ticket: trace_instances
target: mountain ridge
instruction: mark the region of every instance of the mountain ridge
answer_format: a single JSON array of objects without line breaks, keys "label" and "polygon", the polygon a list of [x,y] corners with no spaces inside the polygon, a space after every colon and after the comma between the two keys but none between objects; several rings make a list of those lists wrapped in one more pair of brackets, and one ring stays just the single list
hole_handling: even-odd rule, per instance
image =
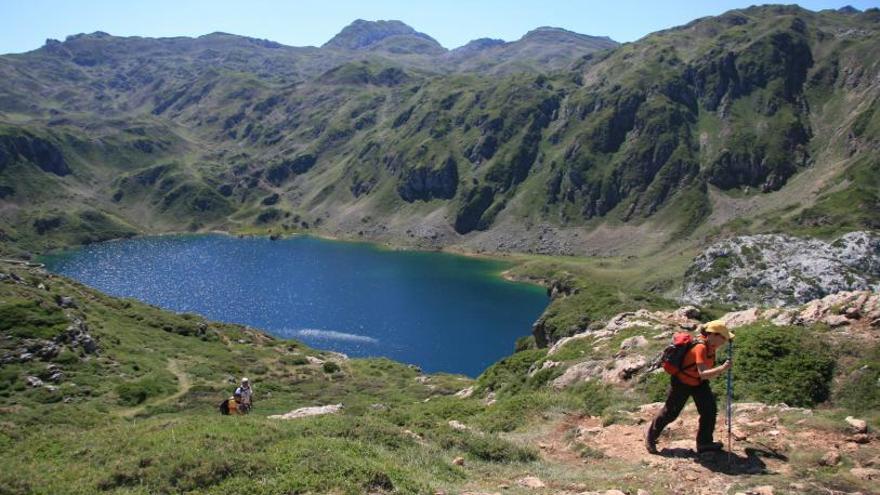
[{"label": "mountain ridge", "polygon": [[[771,6],[737,10],[649,35],[638,42],[566,58],[571,66],[540,72],[524,56],[511,65],[496,56],[488,67],[442,73],[417,53],[326,56],[319,48],[267,47],[244,38],[215,35],[190,41],[81,37],[28,54],[0,57],[0,107],[4,148],[0,173],[10,181],[4,190],[3,228],[9,238],[43,242],[73,226],[96,222],[112,232],[180,228],[181,219],[189,229],[308,231],[428,247],[577,254],[659,249],[676,239],[696,239],[728,230],[746,233],[773,229],[830,235],[840,230],[875,229],[877,128],[875,123],[877,59],[870,52],[877,43],[877,13],[812,12],[795,7]],[[73,173],[38,175],[28,164],[58,153]],[[59,208],[45,192],[60,189],[70,194],[75,208]],[[516,43],[491,43],[477,54],[500,53]],[[846,210],[842,197],[858,197],[863,209]],[[746,206],[762,213],[744,220],[735,213]],[[631,246],[623,232],[647,241]]]}]

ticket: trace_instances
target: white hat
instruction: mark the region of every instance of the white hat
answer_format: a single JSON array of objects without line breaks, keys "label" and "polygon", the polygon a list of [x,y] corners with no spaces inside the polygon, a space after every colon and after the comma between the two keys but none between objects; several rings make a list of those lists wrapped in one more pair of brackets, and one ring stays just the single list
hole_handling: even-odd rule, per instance
[{"label": "white hat", "polygon": [[243,377],[241,380],[241,382],[246,383],[244,382],[249,382],[249,379],[247,377]]}]

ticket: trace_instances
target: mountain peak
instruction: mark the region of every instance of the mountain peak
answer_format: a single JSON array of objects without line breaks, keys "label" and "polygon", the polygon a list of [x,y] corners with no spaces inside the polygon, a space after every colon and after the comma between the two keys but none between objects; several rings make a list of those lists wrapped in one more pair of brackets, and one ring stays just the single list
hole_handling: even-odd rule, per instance
[{"label": "mountain peak", "polygon": [[500,39],[486,38],[480,38],[469,41],[470,42],[453,50],[454,54],[460,55],[463,54],[471,54],[495,47],[506,45],[505,41]]},{"label": "mountain peak", "polygon": [[443,48],[431,37],[414,29],[400,20],[384,20],[372,21],[357,19],[324,44],[323,47],[356,50],[367,50],[389,38],[400,37],[420,39],[441,49]]},{"label": "mountain peak", "polygon": [[592,41],[603,41],[613,43],[615,46],[617,43],[607,36],[592,36],[583,34],[557,27],[547,26],[541,26],[526,33],[521,39],[521,41],[530,40],[548,41],[557,42],[569,40]]}]

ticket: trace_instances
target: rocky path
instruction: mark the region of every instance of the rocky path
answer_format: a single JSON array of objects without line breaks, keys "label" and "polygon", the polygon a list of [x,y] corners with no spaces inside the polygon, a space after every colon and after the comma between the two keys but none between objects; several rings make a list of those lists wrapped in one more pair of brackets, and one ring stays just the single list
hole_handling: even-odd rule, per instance
[{"label": "rocky path", "polygon": [[[813,427],[812,411],[759,404],[739,404],[734,415],[733,448],[730,457],[726,452],[698,454],[694,451],[694,435],[698,417],[693,405],[687,407],[680,418],[669,426],[658,443],[660,454],[650,455],[644,448],[643,437],[646,425],[663,405],[658,403],[646,405],[616,423],[604,426],[601,418],[566,416],[537,443],[547,462],[567,464],[573,469],[592,471],[615,472],[614,477],[627,481],[628,486],[641,486],[639,493],[725,494],[746,493],[761,494],[784,493],[878,493],[829,488],[802,474],[804,469],[839,469],[858,483],[880,481],[880,471],[877,466],[880,449],[875,435],[855,432],[859,429],[845,425],[829,429]],[[566,494],[613,493],[617,492],[592,492],[555,484],[550,480],[542,480],[541,493]],[[721,412],[716,430],[716,440],[727,440],[725,416]],[[637,493],[630,488],[626,493]]]}]

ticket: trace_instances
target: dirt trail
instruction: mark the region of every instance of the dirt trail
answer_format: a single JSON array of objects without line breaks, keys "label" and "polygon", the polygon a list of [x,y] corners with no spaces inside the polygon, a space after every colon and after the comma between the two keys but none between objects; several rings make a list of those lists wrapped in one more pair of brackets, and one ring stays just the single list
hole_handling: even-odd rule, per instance
[{"label": "dirt trail", "polygon": [[[648,423],[663,405],[658,403],[646,405],[619,423],[602,426],[602,418],[566,416],[544,437],[537,440],[543,456],[549,462],[567,464],[577,469],[620,470],[620,479],[644,479],[649,493],[728,494],[744,491],[743,487],[776,486],[777,493],[822,491],[827,489],[799,478],[788,457],[807,450],[835,451],[845,456],[857,458],[875,456],[880,450],[876,439],[861,444],[843,430],[821,430],[805,426],[811,417],[810,411],[743,403],[734,415],[732,455],[728,456],[727,452],[698,454],[693,450],[698,416],[693,405],[689,405],[678,419],[667,427],[658,443],[659,455],[648,454],[644,446],[644,432]],[[716,427],[715,440],[727,442],[726,417],[721,410]]]},{"label": "dirt trail", "polygon": [[178,391],[173,394],[154,401],[149,401],[132,408],[125,409],[119,412],[120,416],[128,418],[133,417],[145,410],[147,406],[155,406],[171,402],[180,398],[188,392],[192,386],[192,382],[188,374],[183,371],[181,361],[170,359],[167,365],[167,370],[176,376],[178,383]]}]

